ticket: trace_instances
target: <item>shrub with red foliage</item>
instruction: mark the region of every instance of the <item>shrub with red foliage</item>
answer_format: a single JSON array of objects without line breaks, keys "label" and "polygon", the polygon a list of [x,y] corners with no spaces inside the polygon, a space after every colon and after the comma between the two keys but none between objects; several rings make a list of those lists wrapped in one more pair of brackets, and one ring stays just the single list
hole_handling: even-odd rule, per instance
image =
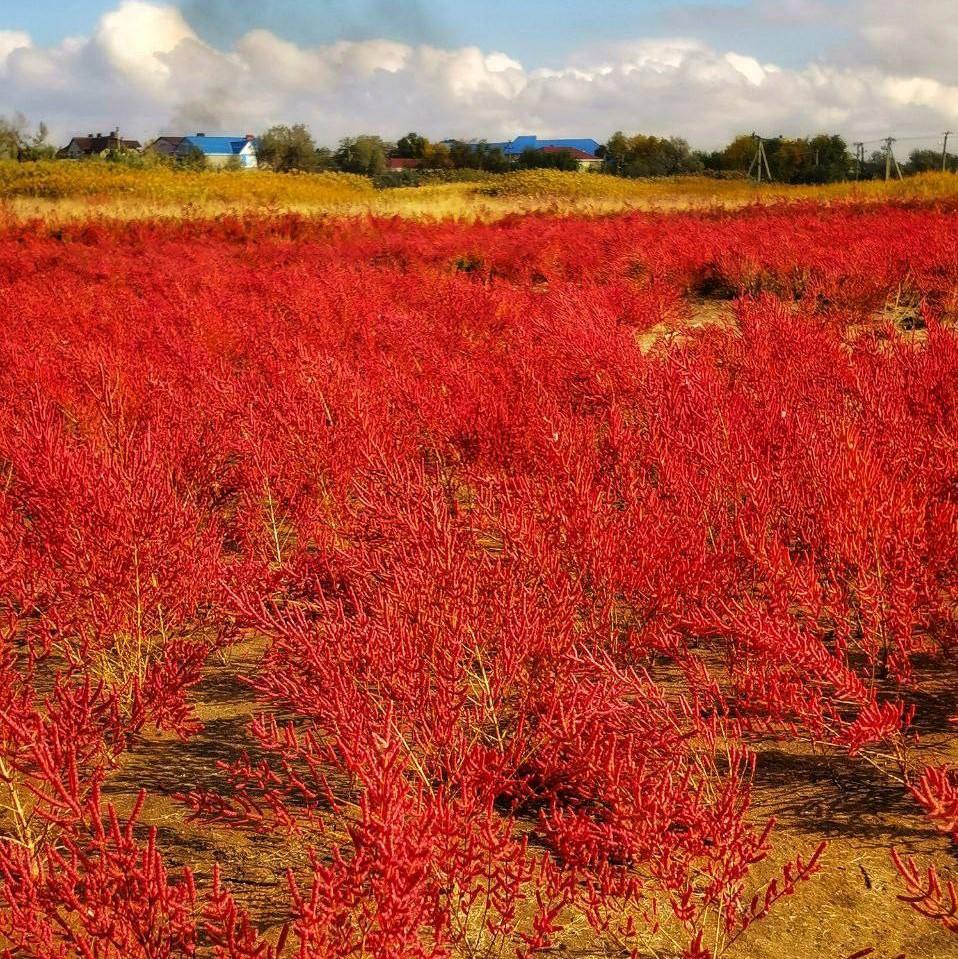
[{"label": "shrub with red foliage", "polygon": [[[905,754],[920,661],[953,662],[958,552],[958,342],[953,331],[958,223],[952,212],[917,207],[821,208],[800,205],[727,214],[638,215],[582,221],[533,216],[477,225],[296,219],[8,227],[0,236],[0,739],[0,932],[12,955],[279,957],[532,955],[560,942],[564,928],[583,918],[603,945],[635,955],[660,934],[688,959],[714,959],[817,870],[824,846],[793,851],[778,881],[761,870],[776,833],[751,810],[757,736],[784,736],[867,759]],[[205,675],[228,668],[230,644],[248,635],[266,645],[257,669],[241,676],[258,702],[245,747],[199,786],[185,783],[177,798],[194,829],[228,826],[304,849],[274,893],[286,916],[280,933],[264,934],[220,867],[205,862],[174,880],[139,804],[125,826],[99,791],[145,734],[198,735],[194,691]],[[912,783],[915,797],[948,832],[956,828],[953,774],[929,768]],[[898,859],[910,902],[954,926],[950,891]],[[727,299],[720,324],[696,328],[696,298]]]}]

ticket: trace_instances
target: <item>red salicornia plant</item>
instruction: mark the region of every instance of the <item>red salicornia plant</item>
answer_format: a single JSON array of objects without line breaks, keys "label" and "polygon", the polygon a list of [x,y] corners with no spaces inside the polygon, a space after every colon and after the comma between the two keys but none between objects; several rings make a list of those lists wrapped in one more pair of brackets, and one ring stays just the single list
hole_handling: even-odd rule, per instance
[{"label": "red salicornia plant", "polygon": [[[948,834],[958,829],[958,778],[946,765],[913,761],[914,733],[936,721],[927,679],[953,691],[958,539],[958,343],[950,323],[956,308],[958,223],[952,211],[916,207],[822,208],[800,205],[723,215],[638,215],[581,221],[537,216],[477,225],[280,218],[4,227],[0,253],[0,949],[9,957],[309,959],[532,956],[579,938],[608,953],[714,959],[747,943],[750,929],[818,870],[828,853],[818,838],[784,851],[752,800],[761,780],[760,743],[773,739],[881,768]],[[952,930],[958,928],[953,884],[898,857],[905,899]],[[250,842],[276,865],[268,924],[217,847]],[[172,743],[194,759],[209,742],[203,775],[157,785],[143,760]],[[208,706],[235,697],[250,705],[244,720],[227,725]],[[171,824],[204,841],[186,849],[171,839]],[[129,768],[147,792],[132,795]]]}]

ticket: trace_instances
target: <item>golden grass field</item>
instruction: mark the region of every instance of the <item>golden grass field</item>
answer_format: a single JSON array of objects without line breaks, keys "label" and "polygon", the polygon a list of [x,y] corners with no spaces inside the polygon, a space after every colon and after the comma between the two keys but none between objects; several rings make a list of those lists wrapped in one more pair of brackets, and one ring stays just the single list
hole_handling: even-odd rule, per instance
[{"label": "golden grass field", "polygon": [[899,181],[848,182],[818,187],[804,187],[692,176],[633,181],[602,174],[540,170],[518,171],[480,182],[463,182],[378,190],[364,177],[341,173],[279,174],[262,171],[188,171],[157,167],[139,169],[105,162],[46,162],[22,164],[0,160],[0,204],[7,215],[19,220],[37,218],[60,220],[104,216],[128,219],[158,216],[213,216],[233,212],[396,215],[423,218],[491,219],[510,214],[536,211],[563,214],[603,214],[639,209],[681,210],[716,206],[732,208],[752,203],[802,200],[871,202],[892,199],[932,201],[958,200],[958,175],[926,174]]}]

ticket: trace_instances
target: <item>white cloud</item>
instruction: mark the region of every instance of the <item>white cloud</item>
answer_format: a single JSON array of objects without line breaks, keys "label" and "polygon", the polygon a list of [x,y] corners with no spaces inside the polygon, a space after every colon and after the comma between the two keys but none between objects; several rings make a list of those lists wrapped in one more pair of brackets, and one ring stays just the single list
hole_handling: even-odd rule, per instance
[{"label": "white cloud", "polygon": [[954,0],[920,0],[904,3],[893,0],[857,0],[853,7],[860,34],[860,41],[855,47],[855,54],[867,56],[880,68],[890,73],[934,79],[944,83],[958,84],[958,9]]},{"label": "white cloud", "polygon": [[[889,0],[850,0],[845,12],[860,4],[863,25],[854,45],[841,54],[793,70],[736,51],[715,49],[693,36],[641,40],[577,54],[562,68],[531,70],[504,54],[472,47],[450,49],[377,40],[304,47],[264,30],[252,30],[226,51],[201,42],[177,8],[141,0],[128,0],[103,17],[89,37],[37,48],[26,34],[0,31],[0,114],[21,110],[36,121],[45,119],[57,137],[120,125],[125,134],[145,137],[160,132],[259,130],[274,122],[307,122],[319,140],[330,144],[347,133],[374,131],[393,137],[415,128],[431,136],[507,137],[524,132],[605,137],[615,129],[681,135],[698,145],[719,145],[735,133],[754,129],[795,134],[836,130],[850,136],[933,132],[958,122],[958,74],[949,57],[923,46],[931,34],[958,30],[944,14],[954,0],[912,3],[906,16]],[[792,14],[810,19],[835,6],[809,0],[791,0]]]},{"label": "white cloud", "polygon": [[31,45],[31,40],[28,34],[20,31],[12,31],[0,30],[0,75],[2,75],[8,60],[15,51],[19,50],[28,49]]},{"label": "white cloud", "polygon": [[725,55],[726,61],[738,72],[742,74],[753,86],[760,86],[765,79],[767,71],[756,59],[731,52]]},{"label": "white cloud", "polygon": [[104,15],[97,28],[94,41],[97,51],[122,74],[139,83],[161,83],[169,78],[170,69],[163,56],[171,53],[182,43],[198,39],[177,9],[166,6],[160,6],[141,0],[127,0],[119,8]]}]

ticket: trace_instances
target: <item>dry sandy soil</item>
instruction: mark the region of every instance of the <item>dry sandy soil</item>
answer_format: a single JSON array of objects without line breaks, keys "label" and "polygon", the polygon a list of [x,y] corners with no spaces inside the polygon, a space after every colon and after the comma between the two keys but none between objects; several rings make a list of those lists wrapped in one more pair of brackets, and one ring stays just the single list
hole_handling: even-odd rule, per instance
[{"label": "dry sandy soil", "polygon": [[[761,957],[787,959],[844,958],[868,946],[882,959],[958,956],[958,941],[897,899],[901,886],[888,852],[892,844],[905,854],[946,866],[957,861],[949,839],[937,833],[902,787],[890,777],[860,759],[815,753],[809,746],[771,741],[758,744],[754,817],[759,821],[775,816],[774,849],[767,872],[800,850],[811,852],[823,837],[829,843],[821,871],[728,950],[730,959]],[[105,794],[122,810],[129,809],[140,787],[149,791],[141,823],[158,827],[158,839],[171,868],[189,864],[204,881],[214,860],[239,901],[251,909],[262,927],[278,931],[284,919],[281,909],[287,898],[283,876],[287,865],[298,871],[307,864],[303,850],[292,840],[188,823],[173,794],[190,788],[223,786],[217,760],[234,761],[244,749],[256,754],[246,727],[260,707],[243,679],[254,674],[263,643],[252,640],[236,648],[230,665],[212,665],[195,691],[197,714],[204,723],[203,732],[186,742],[164,736],[145,739],[112,776]],[[924,695],[921,751],[925,758],[940,758],[947,746],[948,717],[958,711],[958,704],[931,690]],[[584,929],[572,928],[555,952],[571,957],[614,957]]]}]

